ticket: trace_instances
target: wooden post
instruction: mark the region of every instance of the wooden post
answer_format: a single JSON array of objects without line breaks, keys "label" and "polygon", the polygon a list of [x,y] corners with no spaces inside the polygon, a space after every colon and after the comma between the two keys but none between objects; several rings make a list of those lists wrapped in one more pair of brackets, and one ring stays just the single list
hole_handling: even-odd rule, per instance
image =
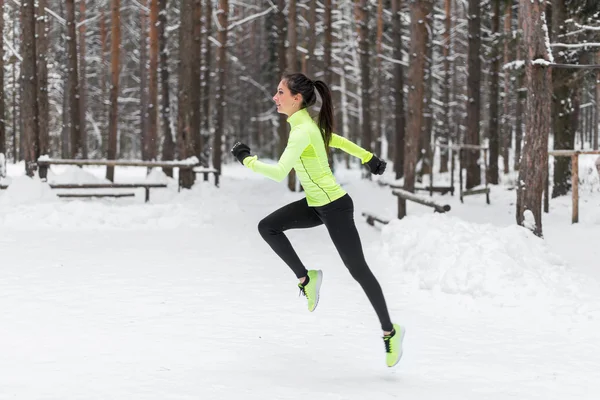
[{"label": "wooden post", "polygon": [[545,183],[544,198],[544,211],[545,213],[549,213],[549,175],[550,167],[549,169],[550,163],[550,159],[548,159],[548,163],[547,167]]},{"label": "wooden post", "polygon": [[463,202],[463,186],[462,165],[462,157],[463,149],[459,147],[458,155],[458,159],[459,167],[458,171],[459,177],[459,191],[460,201]]},{"label": "wooden post", "polygon": [[490,199],[488,187],[488,149],[483,149],[484,153],[484,161],[485,177],[484,175],[485,180],[486,198],[486,203],[490,205]]},{"label": "wooden post", "polygon": [[454,193],[454,179],[455,161],[454,156],[453,149],[454,148],[450,147],[449,152],[450,152],[451,168],[451,194],[453,197]]},{"label": "wooden post", "polygon": [[571,156],[572,166],[572,223],[578,223],[578,213],[579,209],[578,196],[578,153],[576,152]]},{"label": "wooden post", "polygon": [[436,146],[433,146],[433,149],[431,153],[430,166],[430,195],[432,198],[433,194],[433,180],[434,162]]}]

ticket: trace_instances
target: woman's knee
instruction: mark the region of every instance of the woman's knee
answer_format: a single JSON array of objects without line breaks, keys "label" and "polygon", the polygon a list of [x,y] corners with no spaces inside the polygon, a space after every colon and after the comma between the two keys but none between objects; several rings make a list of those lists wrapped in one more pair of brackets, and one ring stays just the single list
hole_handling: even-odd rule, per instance
[{"label": "woman's knee", "polygon": [[262,219],[258,224],[258,230],[261,236],[264,238],[277,233],[277,231],[273,226],[273,225],[269,220],[267,216],[266,218]]}]

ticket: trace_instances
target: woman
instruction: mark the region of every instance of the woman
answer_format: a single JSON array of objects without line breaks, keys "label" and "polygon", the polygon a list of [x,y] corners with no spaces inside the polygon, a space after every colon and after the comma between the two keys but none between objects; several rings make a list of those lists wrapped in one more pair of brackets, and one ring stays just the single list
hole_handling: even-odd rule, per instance
[{"label": "woman", "polygon": [[[346,267],[365,292],[376,312],[381,324],[386,352],[386,364],[393,367],[402,357],[402,343],[405,332],[404,328],[391,322],[381,287],[366,263],[358,233],[353,218],[354,208],[352,200],[336,181],[329,166],[328,159],[329,147],[336,147],[358,158],[375,174],[383,174],[387,163],[371,153],[344,138],[332,133],[333,119],[333,110],[330,90],[324,82],[318,80],[314,82],[301,73],[284,75],[273,98],[278,112],[287,115],[291,130],[287,145],[277,164],[267,164],[250,155],[250,147],[238,141],[230,151],[244,165],[252,170],[276,181],[282,181],[294,167],[307,198],[292,203],[274,212],[259,223],[258,228],[261,235],[282,260],[292,269],[299,281],[298,286],[302,294],[307,298],[309,312],[314,311],[318,303],[323,274],[321,270],[307,270],[283,232],[289,229],[298,229],[315,227],[324,224]],[[315,124],[306,109],[315,104],[317,90],[322,100],[322,106]]]}]

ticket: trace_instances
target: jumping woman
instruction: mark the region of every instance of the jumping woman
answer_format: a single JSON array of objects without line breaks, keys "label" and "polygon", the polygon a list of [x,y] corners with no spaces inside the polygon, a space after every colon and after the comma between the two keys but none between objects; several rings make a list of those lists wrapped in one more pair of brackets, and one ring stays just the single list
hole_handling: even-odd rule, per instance
[{"label": "jumping woman", "polygon": [[[333,242],[350,274],[360,284],[375,310],[381,324],[386,353],[386,362],[389,367],[396,365],[402,356],[402,343],[405,333],[404,327],[392,323],[381,287],[365,260],[359,235],[354,220],[354,206],[351,198],[336,181],[329,166],[328,155],[330,147],[338,148],[358,158],[367,166],[371,173],[381,175],[386,167],[386,162],[350,141],[333,133],[333,109],[330,88],[320,80],[313,81],[301,73],[284,75],[273,98],[278,112],[288,116],[287,121],[291,127],[287,145],[277,164],[269,164],[259,161],[257,156],[251,156],[250,147],[237,141],[230,151],[244,166],[280,183],[294,168],[307,197],[282,207],[264,218],[257,226],[262,237],[295,274],[299,281],[298,286],[308,302],[308,311],[313,312],[318,304],[323,275],[322,270],[307,270],[284,233],[288,229],[302,229],[325,225]],[[306,109],[316,103],[318,91],[323,102],[316,124]]]}]

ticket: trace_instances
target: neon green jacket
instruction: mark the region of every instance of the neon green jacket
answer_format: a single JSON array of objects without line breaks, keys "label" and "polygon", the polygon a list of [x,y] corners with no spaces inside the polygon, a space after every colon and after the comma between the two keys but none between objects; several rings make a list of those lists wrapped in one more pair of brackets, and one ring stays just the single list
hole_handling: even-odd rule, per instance
[{"label": "neon green jacket", "polygon": [[[292,168],[294,168],[306,195],[308,205],[314,207],[325,205],[338,199],[347,194],[336,181],[330,169],[322,135],[318,126],[312,119],[306,109],[302,109],[290,116],[287,120],[291,127],[287,145],[277,164],[269,164],[259,161],[257,156],[245,157],[243,164],[252,170],[278,182],[282,181],[289,173]],[[371,159],[373,154],[337,134],[332,134],[330,147],[338,148],[360,159],[363,164]]]}]

